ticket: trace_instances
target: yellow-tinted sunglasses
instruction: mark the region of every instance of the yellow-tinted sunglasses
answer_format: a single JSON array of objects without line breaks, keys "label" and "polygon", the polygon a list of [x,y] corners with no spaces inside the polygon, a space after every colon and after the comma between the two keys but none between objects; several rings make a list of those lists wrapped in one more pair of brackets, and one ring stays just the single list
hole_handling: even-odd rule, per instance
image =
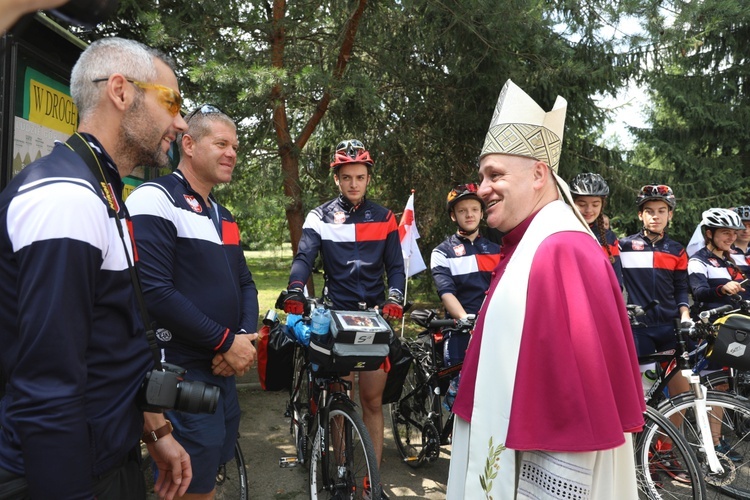
[{"label": "yellow-tinted sunglasses", "polygon": [[[152,89],[157,91],[160,104],[174,116],[176,116],[180,111],[182,104],[182,98],[179,92],[163,85],[152,83],[147,83],[127,78],[126,79],[127,81],[140,88],[145,90]],[[108,78],[100,78],[92,80],[92,82],[96,83],[108,81]]]}]

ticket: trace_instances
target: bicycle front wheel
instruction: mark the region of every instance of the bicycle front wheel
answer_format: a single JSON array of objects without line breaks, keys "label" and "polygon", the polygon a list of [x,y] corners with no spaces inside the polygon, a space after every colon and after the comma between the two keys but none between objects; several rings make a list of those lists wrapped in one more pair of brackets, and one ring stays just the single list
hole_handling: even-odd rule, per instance
[{"label": "bicycle front wheel", "polygon": [[248,485],[247,472],[243,454],[238,440],[235,444],[234,457],[226,463],[219,466],[216,477],[215,494],[215,500],[248,500]]},{"label": "bicycle front wheel", "polygon": [[695,416],[694,397],[693,393],[686,393],[662,402],[658,408],[660,412],[669,417],[679,412],[683,415],[680,429],[694,449],[703,470],[705,481],[711,489],[716,491],[715,499],[721,494],[736,498],[750,498],[750,406],[747,399],[721,392],[707,391],[706,402],[713,444],[718,446],[717,455],[724,471],[723,473],[715,473],[710,470],[699,428]]},{"label": "bicycle front wheel", "polygon": [[310,499],[343,499],[380,498],[382,491],[380,476],[373,444],[361,417],[352,406],[342,401],[333,401],[329,409],[327,422],[321,422],[313,442],[309,473],[310,479]]},{"label": "bicycle front wheel", "polygon": [[707,498],[705,486],[699,464],[688,442],[670,420],[649,406],[645,414],[645,426],[641,433],[634,435],[634,445],[638,499],[672,499],[699,500]]},{"label": "bicycle front wheel", "polygon": [[404,383],[400,400],[390,405],[390,412],[394,439],[398,451],[404,462],[411,467],[417,468],[424,464],[428,457],[439,454],[439,436],[437,430],[429,417],[434,405],[433,397],[437,397],[430,386],[426,384],[425,377],[414,360],[410,367]]}]

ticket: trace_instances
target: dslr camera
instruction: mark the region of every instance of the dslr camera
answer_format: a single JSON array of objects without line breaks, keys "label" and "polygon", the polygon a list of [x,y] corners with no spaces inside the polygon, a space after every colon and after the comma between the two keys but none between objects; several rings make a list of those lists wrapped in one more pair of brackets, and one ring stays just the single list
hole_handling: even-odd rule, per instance
[{"label": "dslr camera", "polygon": [[148,373],[138,393],[138,406],[142,411],[157,412],[167,409],[172,409],[189,413],[215,413],[217,407],[220,391],[218,387],[199,381],[187,381],[183,379],[186,370],[178,366],[164,362],[162,370],[153,370]]}]

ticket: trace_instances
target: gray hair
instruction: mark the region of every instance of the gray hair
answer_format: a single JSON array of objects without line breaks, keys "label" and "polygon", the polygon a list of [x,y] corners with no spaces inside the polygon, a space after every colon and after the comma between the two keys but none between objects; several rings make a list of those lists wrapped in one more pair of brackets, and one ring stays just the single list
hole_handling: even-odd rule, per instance
[{"label": "gray hair", "polygon": [[130,79],[146,82],[151,82],[156,79],[157,75],[154,59],[160,59],[174,71],[175,67],[173,60],[162,52],[135,41],[116,37],[111,37],[98,40],[91,44],[81,55],[73,68],[71,75],[71,95],[78,109],[80,118],[84,119],[95,109],[106,86],[92,81],[96,79],[107,78],[113,74],[118,73],[123,75]]},{"label": "gray hair", "polygon": [[189,114],[187,122],[188,126],[187,131],[180,135],[177,139],[181,155],[183,151],[182,146],[182,136],[189,135],[197,142],[211,133],[211,123],[216,122],[221,122],[231,127],[236,131],[237,128],[235,122],[228,116],[222,112],[213,111],[208,113],[202,113],[198,108],[191,117]]}]

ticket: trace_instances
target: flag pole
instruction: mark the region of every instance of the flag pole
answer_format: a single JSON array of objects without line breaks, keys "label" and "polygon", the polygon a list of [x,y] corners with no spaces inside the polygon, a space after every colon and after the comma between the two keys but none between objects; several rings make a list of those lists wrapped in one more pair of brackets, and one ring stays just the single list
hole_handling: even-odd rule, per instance
[{"label": "flag pole", "polygon": [[[409,279],[408,275],[410,262],[410,257],[406,262],[406,266],[405,270],[406,276],[404,292],[404,306],[406,305],[407,301],[408,285]],[[404,335],[405,323],[405,315],[406,314],[402,315],[402,319],[401,332],[400,336],[402,339]]]},{"label": "flag pole", "polygon": [[[414,231],[416,231],[416,225],[414,221],[414,189],[412,189],[406,204],[406,209],[401,217],[401,221],[399,224],[399,231],[406,218],[406,213],[411,205],[411,215],[412,219],[409,225],[411,227],[409,237],[410,238],[414,237]],[[411,248],[410,246],[409,256],[404,258],[406,279],[404,281],[404,306],[406,306],[406,299],[409,288],[409,269],[411,262]],[[401,337],[403,338],[406,327],[406,316],[401,316]],[[425,268],[421,254],[418,259],[422,266],[419,272],[423,271]],[[403,255],[403,239],[401,245],[401,251]],[[417,247],[417,252],[419,252],[419,247]],[[414,241],[416,247],[416,238]]]}]

